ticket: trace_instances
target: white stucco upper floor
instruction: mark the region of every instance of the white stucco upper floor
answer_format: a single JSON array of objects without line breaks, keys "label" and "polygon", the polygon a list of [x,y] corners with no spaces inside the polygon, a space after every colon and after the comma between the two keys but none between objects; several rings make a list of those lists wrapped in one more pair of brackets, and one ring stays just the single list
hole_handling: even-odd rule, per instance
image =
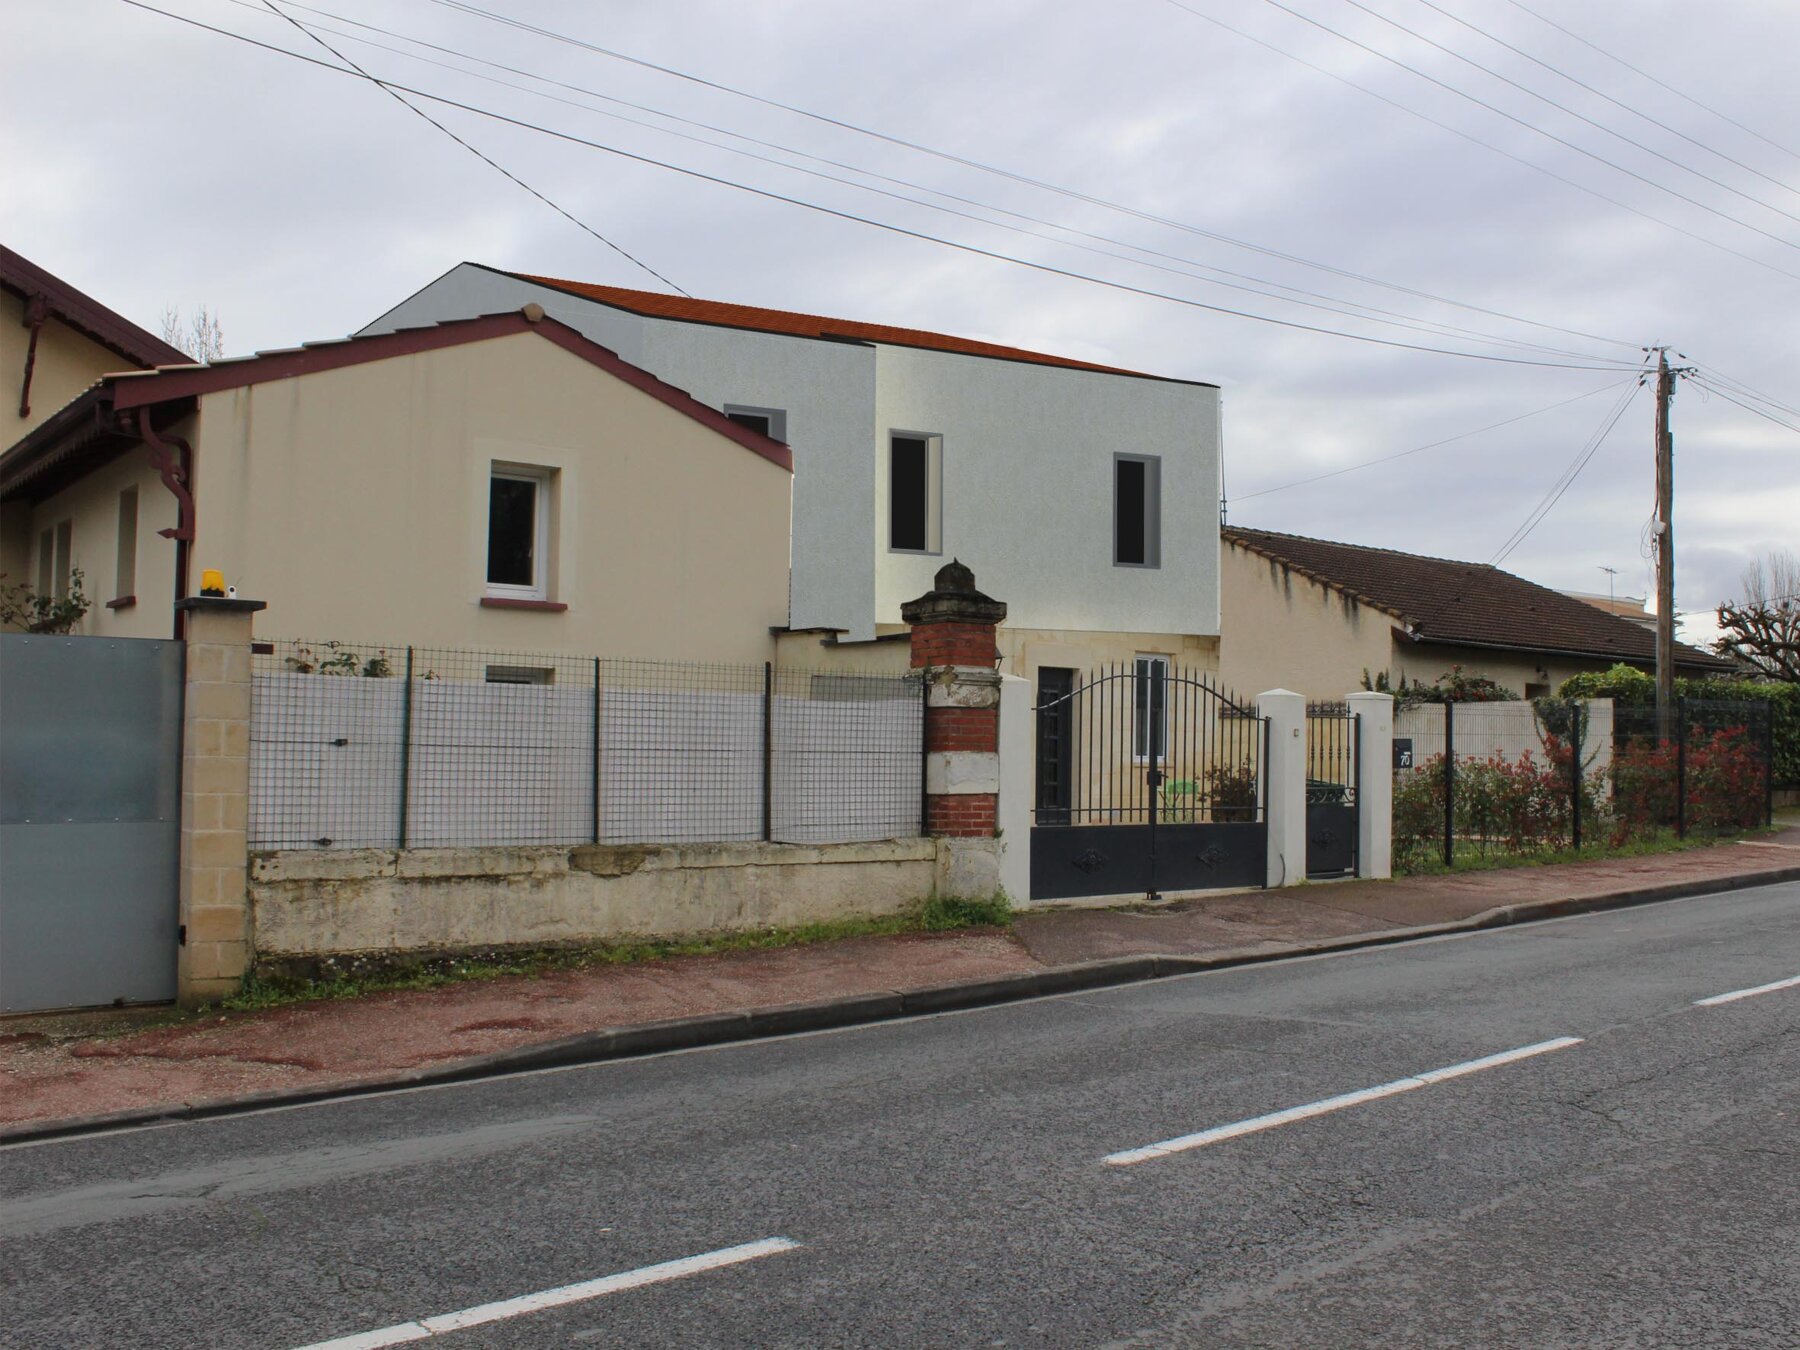
[{"label": "white stucco upper floor", "polygon": [[1221,437],[1218,389],[1210,384],[1165,379],[939,334],[516,274],[464,262],[361,330],[376,333],[516,309],[527,301],[711,407],[769,420],[768,431],[795,451],[790,626],[834,629],[855,641],[899,620],[899,604],[929,589],[932,573],[953,555],[973,567],[984,590],[1009,604],[1009,624],[1045,630],[1217,635],[1219,629],[1218,502]]}]

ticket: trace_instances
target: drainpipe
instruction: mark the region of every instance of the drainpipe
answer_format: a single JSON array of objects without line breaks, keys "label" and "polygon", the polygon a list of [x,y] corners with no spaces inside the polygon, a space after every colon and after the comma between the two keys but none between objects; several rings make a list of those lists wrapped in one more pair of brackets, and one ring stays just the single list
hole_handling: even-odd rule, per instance
[{"label": "drainpipe", "polygon": [[[191,445],[181,436],[159,434],[154,426],[149,408],[144,408],[137,414],[135,430],[149,450],[150,462],[176,499],[178,510],[177,526],[159,530],[159,535],[176,541],[175,596],[177,603],[189,596],[190,553],[195,535],[195,505],[191,489],[193,479],[194,453]],[[185,636],[186,612],[176,607],[173,636],[178,639]]]},{"label": "drainpipe", "polygon": [[21,324],[31,330],[25,358],[18,414],[20,418],[30,417],[30,393],[34,370],[36,351],[40,332],[48,316],[47,298],[41,294],[31,296],[27,302]]}]

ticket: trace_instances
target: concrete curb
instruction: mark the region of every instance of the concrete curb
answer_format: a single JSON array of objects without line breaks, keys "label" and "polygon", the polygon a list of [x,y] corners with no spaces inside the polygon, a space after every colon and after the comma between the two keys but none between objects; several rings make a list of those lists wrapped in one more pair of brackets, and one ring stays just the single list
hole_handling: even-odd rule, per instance
[{"label": "concrete curb", "polygon": [[1800,880],[1800,865],[1763,873],[1647,887],[1592,896],[1530,902],[1493,908],[1461,920],[1345,936],[1286,948],[1229,950],[1208,955],[1138,955],[1052,967],[1021,975],[670,1020],[595,1031],[355,1083],[254,1094],[200,1103],[182,1103],[0,1128],[0,1147],[205,1119],[510,1075],[892,1020],[1225,969],[1384,946],[1664,901],[1702,896]]}]

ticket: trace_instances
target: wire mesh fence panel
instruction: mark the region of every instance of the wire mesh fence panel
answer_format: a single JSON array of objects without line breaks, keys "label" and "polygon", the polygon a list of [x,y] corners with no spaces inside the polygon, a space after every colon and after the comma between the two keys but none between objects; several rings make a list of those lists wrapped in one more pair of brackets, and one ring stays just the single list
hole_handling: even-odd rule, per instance
[{"label": "wire mesh fence panel", "polygon": [[771,837],[779,842],[812,843],[867,841],[915,835],[922,831],[923,773],[923,685],[918,676],[869,676],[785,669],[776,671],[771,689],[772,732]]},{"label": "wire mesh fence panel", "polygon": [[250,761],[249,844],[255,848],[393,847],[400,830],[405,716],[405,681],[394,676],[390,657],[381,648],[287,641],[254,644]]},{"label": "wire mesh fence panel", "polygon": [[420,649],[415,652],[410,708],[408,811],[402,846],[431,847],[512,844],[570,844],[593,839],[594,816],[593,769],[594,690],[592,662],[535,658],[536,664],[521,664],[526,658]]},{"label": "wire mesh fence panel", "polygon": [[919,679],[724,665],[283,640],[257,643],[253,685],[251,843],[255,848],[492,846],[755,841],[846,842],[914,835],[921,830],[923,702]]},{"label": "wire mesh fence panel", "polygon": [[1772,818],[1772,710],[1767,703],[1678,699],[1665,720],[1653,705],[1614,705],[1612,781],[1617,834],[1639,836],[1662,831],[1711,834],[1728,833],[1768,823]]},{"label": "wire mesh fence panel", "polygon": [[763,838],[763,732],[765,671],[760,667],[608,660],[602,662],[600,765],[602,842],[621,843],[750,841]]}]

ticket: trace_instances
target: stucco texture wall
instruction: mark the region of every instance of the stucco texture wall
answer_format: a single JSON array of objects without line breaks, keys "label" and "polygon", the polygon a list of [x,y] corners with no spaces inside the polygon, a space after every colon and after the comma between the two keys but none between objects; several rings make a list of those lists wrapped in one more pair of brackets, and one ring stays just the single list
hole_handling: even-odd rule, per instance
[{"label": "stucco texture wall", "polygon": [[[1209,387],[883,345],[879,350],[873,535],[878,573],[876,622],[897,622],[901,604],[930,589],[933,573],[953,556],[973,568],[982,590],[1008,603],[1010,626],[1062,630],[1217,635],[1218,390]],[[942,435],[942,554],[897,553],[888,548],[888,435],[893,430]],[[1161,565],[1154,569],[1113,565],[1115,452],[1161,456]]]},{"label": "stucco texture wall", "polygon": [[[206,395],[201,404],[196,477],[199,529],[193,569],[219,567],[242,594],[267,601],[262,632],[287,636],[496,650],[745,662],[769,658],[769,628],[785,620],[790,476],[786,470],[530,332]],[[488,481],[495,462],[553,469],[550,600],[568,605],[561,613],[484,608]]]},{"label": "stucco texture wall", "polygon": [[1313,699],[1338,699],[1361,686],[1365,670],[1372,676],[1392,665],[1395,617],[1352,600],[1259,554],[1226,543],[1220,550],[1222,617],[1219,663],[1221,683],[1244,699],[1262,692],[1283,687]]},{"label": "stucco texture wall", "polygon": [[19,398],[31,330],[23,324],[26,300],[10,291],[0,291],[0,384],[6,404],[0,446],[13,444],[89,387],[103,374],[133,368],[132,363],[73,329],[52,315],[40,329],[31,385],[29,415],[19,416]]}]

